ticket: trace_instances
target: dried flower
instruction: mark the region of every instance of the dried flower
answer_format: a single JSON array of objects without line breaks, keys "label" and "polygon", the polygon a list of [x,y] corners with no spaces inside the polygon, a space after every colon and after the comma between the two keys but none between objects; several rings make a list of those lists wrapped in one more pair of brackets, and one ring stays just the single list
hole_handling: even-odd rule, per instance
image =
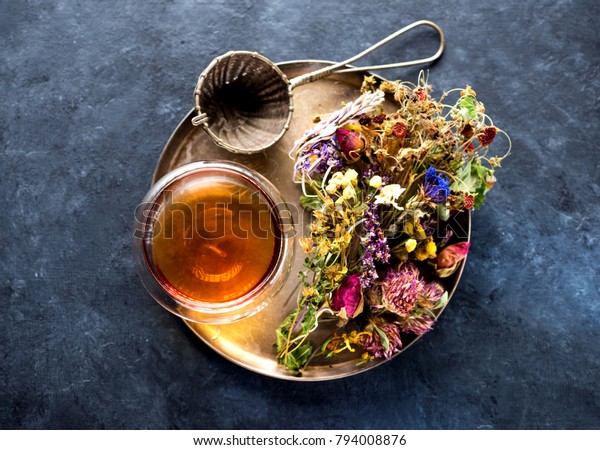
[{"label": "dried flower", "polygon": [[386,118],[386,114],[380,114],[376,116],[371,120],[376,124],[382,124]]},{"label": "dried flower", "polygon": [[463,204],[464,208],[468,209],[472,209],[474,206],[475,201],[473,196],[469,194],[467,194],[464,199],[463,202]]},{"label": "dried flower", "polygon": [[385,186],[380,189],[379,194],[375,196],[375,204],[391,205],[398,210],[404,209],[398,205],[396,201],[402,194],[406,190],[397,184],[391,184]]},{"label": "dried flower", "polygon": [[448,179],[441,175],[437,175],[435,167],[429,167],[426,172],[424,186],[425,195],[432,201],[439,204],[444,203],[450,193],[449,183]]},{"label": "dried flower", "polygon": [[359,274],[352,274],[345,278],[345,279],[339,288],[333,294],[331,302],[331,308],[338,313],[338,316],[344,319],[354,317],[362,312],[362,296],[359,278]]},{"label": "dried flower", "polygon": [[424,244],[418,246],[415,250],[415,258],[420,261],[422,261],[435,258],[437,255],[437,247],[435,243],[431,237],[428,237]]},{"label": "dried flower", "polygon": [[420,293],[420,298],[425,302],[432,305],[439,301],[445,291],[443,287],[439,283],[435,282],[429,282],[431,283],[426,283]]},{"label": "dried flower", "polygon": [[362,346],[368,354],[370,358],[368,359],[380,358],[384,358],[388,359],[401,350],[402,344],[399,324],[386,322],[371,323],[371,325],[374,329],[370,334],[363,337]]},{"label": "dried flower", "polygon": [[363,249],[363,254],[361,260],[361,264],[362,268],[360,278],[360,283],[363,288],[367,288],[379,277],[375,267],[375,262],[386,264],[390,261],[390,250],[379,222],[379,218],[376,204],[371,203],[365,211],[363,217],[363,229],[365,234],[361,240],[361,245]]},{"label": "dried flower", "polygon": [[461,90],[460,95],[464,97],[465,96],[469,96],[476,97],[476,93],[472,88],[471,86],[467,84],[465,89],[463,90]]},{"label": "dried flower", "polygon": [[496,157],[492,157],[490,158],[489,159],[489,163],[492,168],[501,167],[501,158]]},{"label": "dried flower", "polygon": [[296,171],[305,175],[318,174],[324,174],[330,168],[336,169],[341,168],[344,164],[336,141],[332,139],[317,142],[310,147],[303,150],[302,154],[299,154],[295,166]]},{"label": "dried flower", "polygon": [[465,137],[466,139],[470,139],[473,135],[474,133],[473,128],[470,124],[466,124],[461,131],[461,135]]},{"label": "dried flower", "polygon": [[369,186],[373,187],[373,188],[377,189],[382,186],[382,181],[383,183],[382,177],[378,175],[376,175],[372,177],[369,182]]},{"label": "dried flower", "polygon": [[365,140],[359,133],[342,128],[339,128],[336,132],[336,138],[340,149],[342,153],[348,160],[353,161],[357,160],[360,156],[360,152],[365,148]]},{"label": "dried flower", "polygon": [[410,253],[411,252],[417,247],[417,242],[415,239],[409,238],[405,243],[405,245],[406,251]]},{"label": "dried flower", "polygon": [[414,93],[417,100],[422,101],[426,99],[427,98],[427,94],[423,88],[417,88]]},{"label": "dried flower", "polygon": [[293,180],[298,181],[302,179],[302,173],[303,163],[313,146],[319,142],[332,140],[338,128],[370,111],[378,106],[383,102],[385,97],[383,92],[378,90],[374,92],[365,92],[355,100],[346,104],[344,107],[330,115],[327,119],[321,121],[310,129],[300,138],[295,142],[294,146],[290,152],[290,156],[296,160],[295,169]]},{"label": "dried flower", "polygon": [[[431,98],[423,76],[416,85],[408,82],[381,82],[368,76],[361,87],[362,96],[329,115],[325,115],[295,143],[290,155],[294,161],[294,181],[302,183],[301,204],[313,213],[307,236],[299,241],[306,254],[296,308],[276,331],[278,360],[290,370],[300,372],[316,354],[331,357],[341,352],[355,352],[357,347],[364,347],[362,361],[391,357],[402,349],[401,333],[421,335],[432,328],[441,308],[448,302],[448,294],[438,281],[459,269],[469,249],[469,243],[447,245],[453,237],[449,224],[455,214],[481,205],[487,191],[495,183],[494,170],[505,156],[489,157],[487,147],[501,131],[493,126],[475,92],[468,85],[453,104]],[[321,315],[326,319],[331,313],[338,319],[338,328],[318,349],[314,347],[313,331],[330,325],[320,326]],[[384,114],[381,105],[386,94],[399,104],[397,111]]]},{"label": "dried flower", "polygon": [[448,268],[452,266],[456,263],[462,260],[467,256],[470,246],[470,242],[462,242],[445,247],[440,253],[437,258],[437,268]]},{"label": "dried flower", "polygon": [[424,334],[431,330],[435,322],[434,318],[428,315],[422,315],[418,316],[414,316],[408,317],[403,319],[400,325],[401,330],[406,333],[411,332],[419,336]]},{"label": "dried flower", "polygon": [[493,141],[497,133],[497,131],[496,127],[486,127],[483,131],[478,137],[478,139],[481,145],[485,147],[489,146]]},{"label": "dried flower", "polygon": [[393,134],[399,139],[403,139],[406,135],[407,131],[406,124],[405,124],[401,122],[398,122],[394,124],[393,129]]},{"label": "dried flower", "polygon": [[366,114],[362,114],[358,119],[359,124],[365,126],[370,124],[372,119],[371,118],[371,117]]},{"label": "dried flower", "polygon": [[397,315],[402,316],[409,314],[416,304],[419,294],[423,287],[424,283],[420,280],[418,270],[411,262],[406,262],[397,269],[390,269],[383,280],[381,286],[382,298],[381,296],[382,305],[375,305],[376,308],[382,308]]}]

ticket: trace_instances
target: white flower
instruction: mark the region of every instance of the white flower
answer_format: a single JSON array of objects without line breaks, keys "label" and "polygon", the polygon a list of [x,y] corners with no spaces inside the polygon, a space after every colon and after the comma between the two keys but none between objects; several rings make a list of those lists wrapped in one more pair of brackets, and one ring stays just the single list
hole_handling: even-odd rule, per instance
[{"label": "white flower", "polygon": [[381,176],[377,175],[375,175],[370,179],[369,184],[372,187],[376,189],[382,186],[382,180]]},{"label": "white flower", "polygon": [[391,184],[385,186],[380,189],[379,194],[375,196],[375,204],[379,204],[390,205],[399,210],[405,209],[401,207],[395,202],[405,190],[404,188],[397,184]]}]

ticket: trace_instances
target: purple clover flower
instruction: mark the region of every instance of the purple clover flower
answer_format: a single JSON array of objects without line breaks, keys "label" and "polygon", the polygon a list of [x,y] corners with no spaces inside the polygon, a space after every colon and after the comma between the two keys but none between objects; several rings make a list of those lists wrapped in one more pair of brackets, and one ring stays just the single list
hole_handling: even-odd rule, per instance
[{"label": "purple clover flower", "polygon": [[376,261],[385,264],[389,262],[390,256],[390,250],[379,221],[377,205],[371,202],[363,214],[363,229],[365,234],[361,241],[363,252],[361,260],[362,262],[362,270],[360,276],[360,283],[362,288],[368,288],[378,277],[375,265]]},{"label": "purple clover flower", "polygon": [[425,283],[420,278],[419,271],[415,265],[410,262],[406,262],[397,269],[393,269],[389,270],[382,282],[381,288],[382,296],[382,307],[386,310],[394,313],[401,317],[406,317],[413,310],[417,303],[419,296],[425,287]]},{"label": "purple clover flower", "polygon": [[423,335],[432,329],[435,323],[435,319],[427,315],[422,315],[418,317],[412,316],[406,318],[402,321],[401,328],[403,332],[407,333],[411,332],[419,336]]},{"label": "purple clover flower", "polygon": [[442,175],[438,175],[434,167],[429,167],[426,172],[424,186],[425,195],[435,203],[440,204],[445,202],[450,193],[449,180]]},{"label": "purple clover flower", "polygon": [[373,358],[383,358],[390,359],[394,354],[399,352],[402,348],[401,331],[397,323],[384,322],[376,325],[380,331],[384,333],[388,341],[388,348],[386,349],[381,341],[381,337],[376,330],[371,331],[371,336],[364,338],[362,345],[365,351]]}]

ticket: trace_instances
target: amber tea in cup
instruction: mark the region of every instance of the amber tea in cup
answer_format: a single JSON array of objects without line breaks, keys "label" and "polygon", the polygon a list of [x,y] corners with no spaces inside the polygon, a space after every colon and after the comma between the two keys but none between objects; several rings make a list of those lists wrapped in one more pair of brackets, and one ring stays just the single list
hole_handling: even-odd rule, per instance
[{"label": "amber tea in cup", "polygon": [[136,248],[138,272],[146,288],[159,303],[172,312],[186,319],[206,323],[222,323],[245,317],[258,311],[281,286],[287,275],[291,259],[291,239],[286,239],[284,225],[285,205],[274,186],[257,173],[237,164],[226,162],[200,162],[186,165],[165,176],[150,191],[138,211],[136,222]]}]

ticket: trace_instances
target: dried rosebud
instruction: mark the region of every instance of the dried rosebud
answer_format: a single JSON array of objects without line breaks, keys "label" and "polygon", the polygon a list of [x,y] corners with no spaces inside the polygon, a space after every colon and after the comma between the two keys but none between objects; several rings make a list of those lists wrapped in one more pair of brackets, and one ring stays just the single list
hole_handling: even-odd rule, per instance
[{"label": "dried rosebud", "polygon": [[363,305],[359,274],[351,274],[344,280],[340,286],[334,293],[331,302],[331,309],[337,313],[343,319],[353,318],[362,312]]},{"label": "dried rosebud", "polygon": [[466,195],[463,201],[463,204],[466,209],[472,209],[474,206],[475,201],[473,196],[471,195]]},{"label": "dried rosebud", "polygon": [[497,133],[497,129],[494,127],[488,127],[483,130],[483,131],[478,137],[480,144],[485,147],[489,146],[493,141]]},{"label": "dried rosebud", "polygon": [[341,128],[336,131],[336,136],[340,149],[345,157],[349,160],[354,161],[360,157],[360,152],[365,148],[365,142],[359,133]]},{"label": "dried rosebud", "polygon": [[379,124],[383,123],[386,118],[386,115],[384,114],[379,114],[373,118],[373,122],[377,124]]},{"label": "dried rosebud", "polygon": [[467,255],[469,250],[470,244],[469,242],[463,242],[455,244],[446,247],[438,254],[436,264],[437,262],[437,268],[440,269],[450,268],[454,266],[459,262],[463,260]]},{"label": "dried rosebud", "polygon": [[467,143],[469,144],[464,144],[463,146],[468,153],[472,152],[476,149],[475,148],[472,142]]},{"label": "dried rosebud", "polygon": [[399,139],[403,139],[406,135],[407,130],[405,124],[401,122],[398,122],[394,124],[393,129],[393,134]]}]

